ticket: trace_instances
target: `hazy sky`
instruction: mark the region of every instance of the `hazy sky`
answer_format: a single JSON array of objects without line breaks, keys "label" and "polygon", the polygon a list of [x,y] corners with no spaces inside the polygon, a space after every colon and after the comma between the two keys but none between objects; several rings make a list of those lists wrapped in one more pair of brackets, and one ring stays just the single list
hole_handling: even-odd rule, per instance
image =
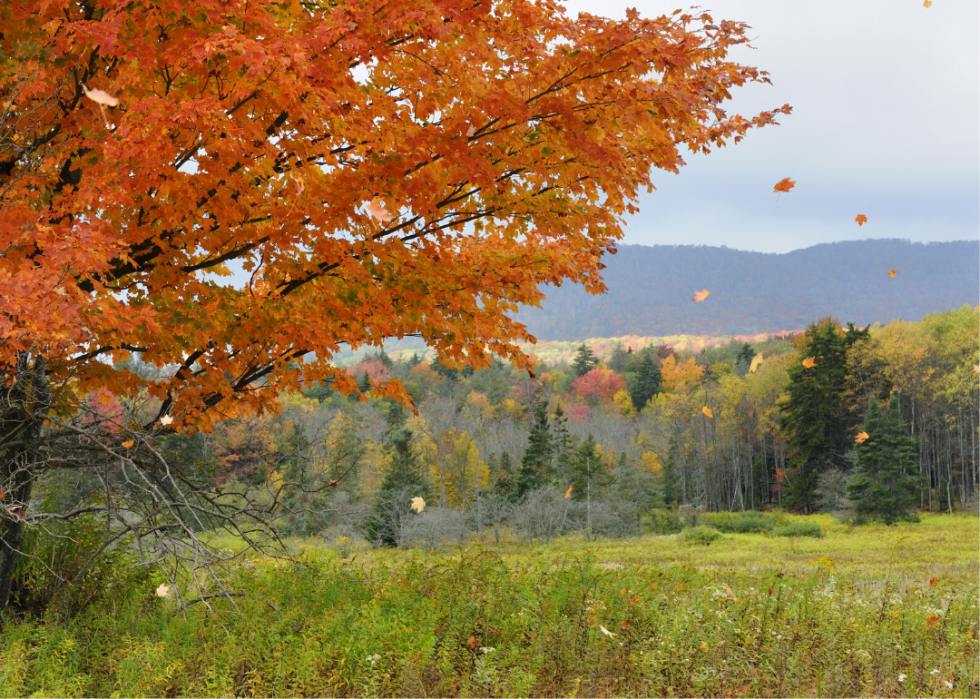
[{"label": "hazy sky", "polygon": [[[901,238],[919,241],[977,239],[980,234],[980,3],[975,0],[936,0],[928,10],[920,0],[779,1],[719,0],[702,4],[717,19],[748,22],[755,50],[744,48],[733,56],[739,61],[769,71],[773,84],[739,89],[727,111],[747,115],[789,103],[794,114],[780,118],[781,125],[751,132],[743,142],[703,156],[684,156],[688,163],[678,175],[655,171],[656,192],[640,195],[641,212],[626,221],[624,244],[703,244],[766,252],[782,252],[826,242],[870,238]],[[570,17],[581,11],[621,19],[627,7],[636,7],[644,17],[653,17],[691,5],[647,0],[565,0]],[[786,176],[798,181],[795,188],[777,199],[772,186]],[[853,220],[860,212],[870,220],[861,228]]]}]

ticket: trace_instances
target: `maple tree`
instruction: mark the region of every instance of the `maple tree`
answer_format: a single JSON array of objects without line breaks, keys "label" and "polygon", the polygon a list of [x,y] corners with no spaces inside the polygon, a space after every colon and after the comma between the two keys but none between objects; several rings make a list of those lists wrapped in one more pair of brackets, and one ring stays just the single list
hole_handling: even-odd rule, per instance
[{"label": "maple tree", "polygon": [[[95,389],[144,404],[102,448],[108,469],[122,441],[135,441],[125,464],[151,469],[150,442],[132,439],[136,417],[153,433],[213,429],[219,419],[278,409],[281,393],[322,382],[343,394],[358,390],[354,378],[330,362],[341,346],[379,345],[387,337],[421,336],[447,365],[487,366],[494,354],[530,371],[532,362],[516,345],[534,338],[507,313],[542,300],[541,284],[575,282],[600,292],[603,252],[614,252],[623,216],[635,211],[639,188],[651,188],[651,168],[675,172],[684,164],[681,149],[700,154],[739,140],[751,129],[772,123],[788,106],[746,118],[723,110],[735,87],[768,80],[766,72],[728,60],[729,51],[748,42],[746,25],[683,12],[646,20],[631,10],[622,22],[583,14],[571,20],[554,0],[413,0],[230,4],[214,1],[29,0],[0,5],[0,233],[0,370],[8,387],[30,381],[30,400],[7,400],[0,406],[4,463],[0,484],[14,496],[0,504],[7,552],[19,547],[19,518],[30,499],[45,415],[57,428]],[[373,395],[410,402],[399,380],[369,386]],[[17,560],[15,553],[0,562],[0,584]],[[156,373],[132,371],[131,353]]]},{"label": "maple tree", "polygon": [[[261,1],[239,8],[216,2],[61,2],[6,3],[0,11],[6,64],[0,79],[5,139],[0,159],[0,333],[0,362],[9,372],[21,352],[47,356],[49,376],[74,376],[79,391],[102,386],[121,396],[146,388],[176,427],[209,428],[216,416],[273,406],[279,391],[333,377],[337,391],[354,391],[354,383],[328,362],[341,345],[377,344],[386,337],[419,334],[448,360],[484,366],[493,352],[526,368],[529,362],[512,341],[531,337],[504,313],[542,299],[538,284],[574,281],[599,291],[602,252],[614,250],[622,215],[634,211],[638,188],[650,186],[650,168],[676,171],[683,163],[680,147],[702,153],[736,140],[789,107],[744,118],[721,108],[734,86],[767,79],[765,72],[727,60],[729,50],[747,42],[745,25],[680,12],[654,19],[567,18],[556,2],[441,0],[289,5]],[[177,371],[152,381],[111,369],[102,358],[124,359],[129,351]],[[373,389],[404,399],[396,381]],[[249,276],[246,284],[228,280],[237,269]]]}]

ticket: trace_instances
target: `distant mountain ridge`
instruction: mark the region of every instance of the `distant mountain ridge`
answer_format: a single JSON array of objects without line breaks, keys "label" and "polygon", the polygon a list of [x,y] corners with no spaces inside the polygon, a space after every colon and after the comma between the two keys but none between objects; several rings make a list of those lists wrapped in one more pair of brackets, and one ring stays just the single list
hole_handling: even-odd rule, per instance
[{"label": "distant mountain ridge", "polygon": [[[828,315],[862,325],[899,319],[917,321],[927,314],[980,303],[980,240],[928,243],[878,239],[824,244],[783,254],[747,252],[724,247],[623,245],[616,256],[604,256],[606,295],[592,296],[576,285],[545,289],[547,297],[540,308],[523,307],[517,316],[539,340],[577,340],[592,337],[683,334],[710,335],[751,334],[804,328],[811,321]],[[712,293],[702,304],[691,301],[693,293],[704,288]],[[898,270],[894,278],[887,276],[890,269]]]}]

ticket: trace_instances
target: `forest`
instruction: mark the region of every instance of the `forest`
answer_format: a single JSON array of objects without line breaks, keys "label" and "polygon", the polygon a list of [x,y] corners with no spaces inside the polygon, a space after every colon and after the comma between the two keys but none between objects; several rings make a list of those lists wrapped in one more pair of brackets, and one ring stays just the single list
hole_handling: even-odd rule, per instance
[{"label": "forest", "polygon": [[[276,516],[283,533],[366,539],[376,544],[436,546],[467,541],[470,532],[497,532],[508,526],[522,538],[543,540],[576,530],[590,536],[627,536],[679,527],[670,512],[688,507],[711,512],[784,509],[854,517],[846,483],[855,475],[856,444],[870,401],[887,406],[889,396],[897,396],[904,433],[914,441],[915,469],[921,480],[915,489],[914,509],[923,512],[972,512],[980,479],[977,426],[978,309],[967,306],[912,322],[899,321],[864,329],[823,318],[803,332],[752,343],[735,340],[695,350],[609,341],[613,351],[600,355],[582,343],[572,361],[536,361],[533,372],[519,371],[498,360],[485,370],[460,369],[411,351],[373,353],[346,368],[360,390],[348,397],[319,384],[284,397],[282,412],[220,420],[212,434],[174,435],[164,442],[170,459],[190,465],[224,489],[278,496]],[[816,352],[822,331],[840,339],[845,351],[817,359],[832,383],[817,405],[791,406],[791,384],[823,380],[800,375],[801,363]],[[416,414],[389,398],[373,396],[371,387],[393,377],[401,380],[412,397]],[[796,420],[808,422],[823,434],[825,454],[799,441]],[[425,512],[400,511],[400,502],[423,496]],[[130,361],[131,371],[150,371]]]}]

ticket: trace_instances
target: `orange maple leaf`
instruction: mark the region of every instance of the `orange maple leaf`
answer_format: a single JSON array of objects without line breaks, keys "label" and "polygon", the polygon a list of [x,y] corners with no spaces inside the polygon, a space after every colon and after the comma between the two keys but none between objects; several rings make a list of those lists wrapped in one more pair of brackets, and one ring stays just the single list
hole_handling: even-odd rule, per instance
[{"label": "orange maple leaf", "polygon": [[573,484],[570,484],[567,490],[565,495],[565,499],[569,498],[572,492],[573,486]]},{"label": "orange maple leaf", "polygon": [[857,434],[855,438],[855,443],[862,443],[869,438],[869,433],[862,431]]},{"label": "orange maple leaf", "polygon": [[857,222],[859,226],[863,226],[863,224],[867,222],[867,218],[864,214],[860,214],[855,217],[855,221]]},{"label": "orange maple leaf", "polygon": [[696,302],[703,302],[711,293],[707,290],[701,290],[703,291],[696,292],[692,300]]},{"label": "orange maple leaf", "polygon": [[706,406],[702,408],[702,410],[703,414],[709,418],[713,418],[713,411],[709,408]]},{"label": "orange maple leaf", "polygon": [[895,269],[891,269],[888,273],[888,276],[893,278],[897,275],[897,271]]},{"label": "orange maple leaf", "polygon": [[785,192],[789,192],[795,185],[796,181],[786,177],[779,181],[774,187],[774,192],[779,193]]},{"label": "orange maple leaf", "polygon": [[132,440],[123,441],[121,446],[128,449],[134,446],[134,441]]},{"label": "orange maple leaf", "polygon": [[365,208],[372,217],[385,224],[392,220],[392,215],[382,206],[379,198],[374,198],[371,202],[367,204]]},{"label": "orange maple leaf", "polygon": [[815,357],[811,356],[803,359],[802,364],[807,369],[815,367]]}]

